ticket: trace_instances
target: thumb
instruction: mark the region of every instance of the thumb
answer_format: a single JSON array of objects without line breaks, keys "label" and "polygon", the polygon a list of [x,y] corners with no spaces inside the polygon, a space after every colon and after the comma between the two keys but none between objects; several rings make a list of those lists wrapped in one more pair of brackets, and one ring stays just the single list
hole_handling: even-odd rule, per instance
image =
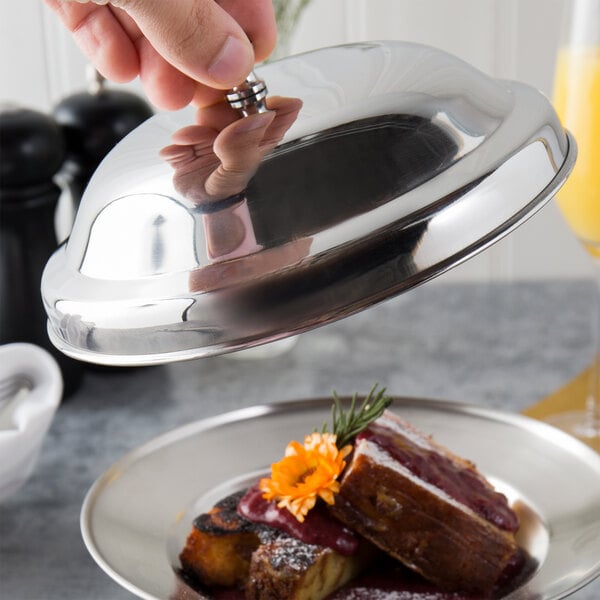
[{"label": "thumb", "polygon": [[254,52],[252,44],[238,23],[222,8],[213,0],[173,0],[166,2],[162,0],[112,0],[112,4],[126,11],[135,21],[142,32],[159,54],[179,70],[191,78],[213,88],[228,89],[242,82],[254,66]]}]

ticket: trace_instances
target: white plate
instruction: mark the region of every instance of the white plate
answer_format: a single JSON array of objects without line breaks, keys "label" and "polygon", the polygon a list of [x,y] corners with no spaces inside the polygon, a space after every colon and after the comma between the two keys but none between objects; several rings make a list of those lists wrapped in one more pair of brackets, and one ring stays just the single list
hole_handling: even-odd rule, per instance
[{"label": "white plate", "polygon": [[[125,456],[96,481],[84,501],[81,518],[82,535],[93,558],[112,578],[139,597],[154,600],[203,598],[182,582],[176,572],[179,565],[177,557],[195,516],[254,472],[261,471],[280,458],[290,439],[301,439],[329,418],[331,398],[278,403],[245,409],[190,424],[159,437]],[[494,485],[519,507],[522,521],[520,542],[539,563],[539,568],[527,582],[510,594],[509,599],[561,599],[600,575],[600,456],[576,440],[551,427],[527,418],[468,405],[426,399],[396,398],[392,409],[456,453],[473,460]]]}]

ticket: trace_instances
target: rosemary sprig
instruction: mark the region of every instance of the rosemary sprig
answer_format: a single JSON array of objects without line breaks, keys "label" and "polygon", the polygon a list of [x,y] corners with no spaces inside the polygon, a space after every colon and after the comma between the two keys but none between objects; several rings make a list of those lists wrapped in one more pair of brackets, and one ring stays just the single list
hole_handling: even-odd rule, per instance
[{"label": "rosemary sprig", "polygon": [[[375,384],[371,389],[358,408],[357,407],[358,395],[355,393],[352,398],[349,410],[345,412],[340,399],[334,390],[333,395],[332,418],[333,432],[337,437],[336,442],[337,447],[341,449],[353,440],[355,436],[363,430],[373,421],[377,419],[392,402],[392,398],[385,394],[387,388],[382,388],[377,392],[378,384]],[[327,432],[327,423],[323,427],[323,432]]]}]

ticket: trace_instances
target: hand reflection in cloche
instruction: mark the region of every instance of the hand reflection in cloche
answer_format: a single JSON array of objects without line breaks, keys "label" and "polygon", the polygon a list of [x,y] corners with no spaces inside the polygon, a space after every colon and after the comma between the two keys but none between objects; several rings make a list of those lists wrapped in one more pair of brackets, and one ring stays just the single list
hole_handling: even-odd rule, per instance
[{"label": "hand reflection in cloche", "polygon": [[[229,283],[246,281],[272,272],[305,256],[310,245],[310,240],[291,242],[281,247],[266,250],[256,237],[255,229],[245,190],[266,155],[277,146],[296,119],[302,106],[301,99],[274,96],[267,99],[268,111],[241,118],[230,106],[224,103],[200,109],[196,116],[196,124],[181,129],[172,136],[172,144],[162,150],[161,155],[174,169],[173,184],[179,193],[197,206],[202,215],[208,254],[211,263],[192,275],[191,288],[196,291],[218,288],[227,279]],[[247,257],[243,264],[235,260]]]}]

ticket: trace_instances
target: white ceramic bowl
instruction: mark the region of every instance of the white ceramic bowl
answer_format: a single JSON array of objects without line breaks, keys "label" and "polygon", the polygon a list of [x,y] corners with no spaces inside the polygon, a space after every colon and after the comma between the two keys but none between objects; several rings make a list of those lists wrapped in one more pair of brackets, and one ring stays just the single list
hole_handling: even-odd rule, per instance
[{"label": "white ceramic bowl", "polygon": [[61,372],[56,361],[46,350],[32,344],[24,343],[0,345],[0,502],[18,490],[31,474],[35,465],[44,439],[62,396],[63,384]]}]

